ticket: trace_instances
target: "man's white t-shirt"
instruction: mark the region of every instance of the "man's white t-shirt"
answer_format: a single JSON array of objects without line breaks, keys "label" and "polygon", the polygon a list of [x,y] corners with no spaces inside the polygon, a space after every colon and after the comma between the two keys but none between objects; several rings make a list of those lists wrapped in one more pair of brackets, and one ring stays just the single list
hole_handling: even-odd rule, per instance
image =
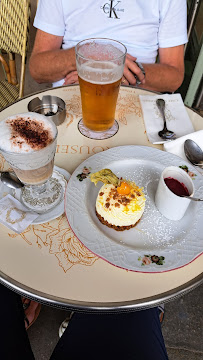
[{"label": "man's white t-shirt", "polygon": [[[176,46],[187,43],[187,15],[186,0],[87,0],[83,1],[79,0],[39,0],[37,11],[34,22],[35,27],[45,32],[59,36],[63,36],[63,41],[62,48],[66,49],[74,47],[81,40],[94,37],[110,38],[122,42],[127,48],[127,52],[136,57],[138,62],[145,63],[155,63],[158,49]],[[52,85],[57,86],[63,85],[63,79]]]}]

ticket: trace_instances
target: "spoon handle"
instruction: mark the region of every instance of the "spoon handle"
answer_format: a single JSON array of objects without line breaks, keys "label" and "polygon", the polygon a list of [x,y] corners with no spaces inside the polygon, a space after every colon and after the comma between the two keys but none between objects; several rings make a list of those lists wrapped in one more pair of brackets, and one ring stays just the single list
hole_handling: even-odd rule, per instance
[{"label": "spoon handle", "polygon": [[164,123],[163,131],[167,131],[167,127],[165,113],[165,101],[162,99],[157,99],[156,102],[158,108],[162,116]]},{"label": "spoon handle", "polygon": [[187,198],[194,201],[203,201],[203,199],[199,198],[197,198],[189,196],[184,195],[180,197],[182,197]]},{"label": "spoon handle", "polygon": [[197,172],[201,174],[202,176],[203,174],[203,168],[202,164],[200,165],[192,164]]},{"label": "spoon handle", "polygon": [[4,171],[0,171],[0,181],[7,186],[13,189],[22,188],[24,185],[18,178],[15,174],[14,172]]}]

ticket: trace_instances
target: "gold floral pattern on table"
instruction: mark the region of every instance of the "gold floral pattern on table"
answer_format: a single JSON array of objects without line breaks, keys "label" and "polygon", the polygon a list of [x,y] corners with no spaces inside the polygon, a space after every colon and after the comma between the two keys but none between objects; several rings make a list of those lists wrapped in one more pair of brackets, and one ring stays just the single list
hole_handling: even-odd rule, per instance
[{"label": "gold floral pattern on table", "polygon": [[[8,233],[8,236],[14,239],[16,238],[19,239],[19,238],[24,240],[28,245],[32,245],[32,243],[29,239],[32,228],[31,224],[30,226],[27,227],[23,232],[19,234],[15,233]],[[28,236],[26,235],[29,234]]]},{"label": "gold floral pattern on table", "polygon": [[55,220],[41,225],[29,226],[25,231],[20,234],[7,234],[11,237],[16,239],[20,238],[27,242],[29,245],[33,245],[29,239],[34,239],[39,249],[43,249],[43,247],[47,247],[50,255],[54,255],[58,261],[58,265],[62,268],[65,273],[75,265],[89,266],[93,265],[98,258],[83,245],[74,235],[70,228],[66,219],[65,215],[63,215]]},{"label": "gold floral pattern on table", "polygon": [[120,93],[118,98],[118,102],[116,111],[118,116],[117,118],[122,124],[127,125],[127,116],[125,115],[132,114],[133,114],[139,117],[140,119],[142,116],[142,112],[138,96],[132,93],[133,94],[128,93],[125,95],[121,95],[121,93]]},{"label": "gold floral pattern on table", "polygon": [[65,126],[68,127],[73,121],[74,117],[82,117],[81,99],[79,95],[73,94],[73,96],[69,99],[65,101],[66,103],[66,116],[68,120],[68,124]]},{"label": "gold floral pattern on table", "polygon": [[6,162],[2,155],[0,153],[0,170],[2,171],[7,171],[7,169],[5,170],[4,167],[6,163]]},{"label": "gold floral pattern on table", "polygon": [[[130,114],[134,114],[140,118],[142,117],[142,112],[140,104],[138,95],[136,95],[132,92],[132,94],[129,88],[125,95],[124,93],[124,89],[122,89],[123,91],[119,93],[116,111],[117,117],[116,115],[116,119],[122,123],[122,124],[127,125],[127,117],[126,115]],[[70,98],[71,99],[66,100],[67,117],[69,120],[67,126],[68,127],[73,120],[74,115],[75,116],[79,118],[83,116],[82,115],[81,100],[80,95],[73,94]]]},{"label": "gold floral pattern on table", "polygon": [[[69,226],[66,218],[65,214],[60,217],[50,222],[44,224],[32,226],[31,225],[24,231],[20,234],[14,233],[8,233],[8,237],[15,239],[21,239],[26,242],[30,246],[36,243],[39,249],[41,249],[44,247],[48,247],[50,255],[54,255],[56,258],[59,266],[66,272],[74,265],[90,266],[94,264],[98,257],[88,250],[74,235]],[[0,169],[5,170],[6,163],[3,157],[0,155]]]},{"label": "gold floral pattern on table", "polygon": [[0,155],[0,171],[13,171],[13,170],[9,165],[1,154]]}]

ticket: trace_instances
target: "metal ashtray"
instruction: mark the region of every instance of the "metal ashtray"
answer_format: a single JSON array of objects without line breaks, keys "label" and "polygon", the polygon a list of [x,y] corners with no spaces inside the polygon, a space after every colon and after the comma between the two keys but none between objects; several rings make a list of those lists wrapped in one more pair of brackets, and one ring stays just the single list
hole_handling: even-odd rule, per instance
[{"label": "metal ashtray", "polygon": [[34,112],[42,114],[50,118],[55,124],[57,126],[63,123],[66,117],[66,105],[64,101],[60,98],[55,96],[47,95],[43,96],[41,101],[38,97],[37,97],[31,100],[28,104],[28,111],[30,112]]}]

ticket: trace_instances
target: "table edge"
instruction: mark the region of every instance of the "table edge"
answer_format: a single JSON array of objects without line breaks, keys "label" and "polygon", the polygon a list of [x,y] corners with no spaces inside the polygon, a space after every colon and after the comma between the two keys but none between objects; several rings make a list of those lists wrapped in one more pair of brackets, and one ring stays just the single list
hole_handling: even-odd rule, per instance
[{"label": "table edge", "polygon": [[[19,294],[40,302],[46,305],[49,305],[63,309],[67,309],[69,308],[78,311],[98,311],[102,312],[131,311],[139,310],[157,306],[162,303],[166,303],[179,297],[191,291],[203,282],[203,274],[200,274],[190,281],[179,286],[174,289],[165,292],[151,297],[136,300],[113,302],[92,302],[66,299],[47,294],[28,287],[13,279],[0,271],[0,283],[1,283]],[[32,93],[21,98],[1,110],[1,112],[22,100],[24,100],[38,94],[62,88],[66,88],[80,85],[76,84],[73,84],[54,88],[52,87],[48,88]],[[122,87],[136,89],[149,92],[153,94],[160,94],[160,93],[146,89],[137,88],[133,86],[121,85]],[[201,117],[203,116],[194,109],[186,105],[184,106],[191,110]]]},{"label": "table edge", "polygon": [[203,283],[203,273],[199,274],[198,276],[184,284],[173,289],[160,294],[154,296],[141,299],[133,300],[129,301],[109,302],[94,302],[65,299],[41,292],[23,285],[17,281],[0,272],[0,283],[19,294],[26,297],[39,302],[43,304],[66,310],[69,309],[76,311],[95,312],[122,312],[140,310],[155,307],[162,303],[166,303],[172,300],[174,300],[188,293]]}]

